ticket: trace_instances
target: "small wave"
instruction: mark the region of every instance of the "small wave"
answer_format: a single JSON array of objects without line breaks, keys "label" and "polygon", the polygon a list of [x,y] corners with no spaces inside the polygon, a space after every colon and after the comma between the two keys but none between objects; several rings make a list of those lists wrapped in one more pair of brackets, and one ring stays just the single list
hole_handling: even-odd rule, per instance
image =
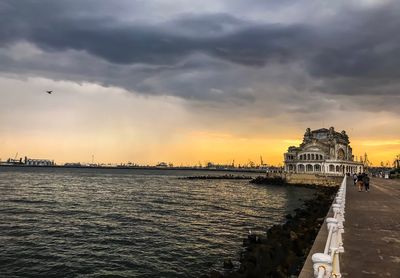
[{"label": "small wave", "polygon": [[42,200],[35,200],[27,199],[23,198],[25,199],[7,199],[2,201],[7,202],[14,203],[31,204],[44,204],[48,205],[57,204],[57,202],[56,201]]}]

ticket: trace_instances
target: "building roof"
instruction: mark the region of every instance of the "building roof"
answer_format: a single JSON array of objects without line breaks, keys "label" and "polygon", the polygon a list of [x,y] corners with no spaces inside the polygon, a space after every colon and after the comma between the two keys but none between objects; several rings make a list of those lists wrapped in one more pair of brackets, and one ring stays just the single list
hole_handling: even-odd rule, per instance
[{"label": "building roof", "polygon": [[329,129],[325,128],[322,128],[314,130],[310,131],[313,133],[325,132],[329,132]]}]

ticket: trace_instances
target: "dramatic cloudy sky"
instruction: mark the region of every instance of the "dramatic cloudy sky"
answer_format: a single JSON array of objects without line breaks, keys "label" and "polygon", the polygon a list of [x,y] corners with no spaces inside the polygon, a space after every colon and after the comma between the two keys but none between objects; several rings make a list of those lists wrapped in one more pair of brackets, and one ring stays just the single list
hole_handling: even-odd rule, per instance
[{"label": "dramatic cloudy sky", "polygon": [[[375,164],[392,160],[400,151],[400,2],[380,0],[346,0],[324,1],[302,0],[134,0],[72,0],[64,1],[42,0],[0,0],[0,156],[3,160],[16,154],[53,159],[58,162],[73,161],[90,161],[93,153],[97,162],[132,162],[153,164],[162,161],[184,164],[212,161],[220,163],[258,161],[260,154],[267,163],[280,164],[283,152],[289,145],[298,144],[306,128],[335,127],[348,132],[356,154],[361,155],[366,151]],[[52,95],[45,94],[44,90],[54,90]]]}]

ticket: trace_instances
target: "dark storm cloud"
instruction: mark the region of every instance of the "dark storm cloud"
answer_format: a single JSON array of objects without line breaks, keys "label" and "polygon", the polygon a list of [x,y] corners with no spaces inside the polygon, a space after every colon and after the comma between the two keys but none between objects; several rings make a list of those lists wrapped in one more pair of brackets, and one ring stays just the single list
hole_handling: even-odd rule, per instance
[{"label": "dark storm cloud", "polygon": [[[329,27],[325,29],[319,30],[320,33],[327,32],[319,36],[320,42],[317,43],[316,54],[313,58],[312,63],[311,72],[316,75],[326,76],[369,77],[389,78],[399,76],[400,72],[400,39],[398,32],[400,25],[400,4],[393,4],[374,10],[348,12],[340,17],[343,19],[340,25],[329,31]],[[331,22],[338,24],[341,22]]]},{"label": "dark storm cloud", "polygon": [[[398,94],[397,80],[400,76],[400,38],[397,34],[400,25],[399,4],[393,2],[375,7],[340,11],[331,19],[315,23],[274,24],[241,18],[228,13],[178,15],[163,21],[138,22],[133,19],[140,13],[141,1],[130,1],[136,11],[131,20],[108,11],[113,6],[106,1],[2,1],[0,7],[0,45],[9,46],[19,41],[28,41],[48,53],[66,53],[71,50],[78,51],[100,58],[97,62],[87,56],[82,61],[73,54],[76,64],[62,68],[47,61],[30,61],[30,64],[19,64],[8,57],[2,57],[3,65],[2,71],[25,66],[33,71],[43,72],[52,68],[65,76],[81,75],[81,79],[132,89],[141,92],[160,94],[164,93],[191,98],[214,98],[219,95],[226,97],[227,92],[236,96],[243,94],[232,85],[257,83],[271,78],[257,74],[257,79],[252,76],[240,76],[258,71],[267,74],[264,68],[282,64],[299,64],[306,73],[319,82],[305,83],[289,70],[281,81],[294,89],[304,87],[309,90],[332,94],[365,95],[380,93],[390,95]],[[253,1],[251,9],[273,7],[279,5],[273,1]],[[210,59],[205,63],[188,59],[201,53],[214,57],[215,62]],[[233,1],[232,5],[241,8],[245,7],[243,1]],[[138,64],[149,65],[140,69],[130,67]],[[83,63],[86,58],[95,69],[88,69],[89,65]],[[247,95],[250,99],[264,96]],[[193,72],[190,78],[186,77],[188,72]],[[284,1],[281,6],[293,1]],[[222,77],[221,70],[227,71]]]},{"label": "dark storm cloud", "polygon": [[263,65],[270,59],[284,60],[289,59],[303,45],[307,30],[300,26],[292,26],[288,27],[277,25],[266,26],[248,23],[226,14],[195,16],[186,15],[181,18],[175,19],[158,26],[122,23],[112,18],[104,17],[82,17],[67,13],[54,4],[49,8],[43,5],[41,13],[50,15],[38,17],[40,2],[34,2],[32,10],[26,1],[22,6],[20,1],[16,4],[9,2],[9,8],[2,12],[0,22],[2,26],[1,41],[5,43],[21,40],[27,40],[48,51],[63,51],[69,49],[82,50],[113,63],[123,64],[142,63],[157,64],[161,65],[175,63],[184,57],[192,53],[201,52],[234,62],[249,65]]}]

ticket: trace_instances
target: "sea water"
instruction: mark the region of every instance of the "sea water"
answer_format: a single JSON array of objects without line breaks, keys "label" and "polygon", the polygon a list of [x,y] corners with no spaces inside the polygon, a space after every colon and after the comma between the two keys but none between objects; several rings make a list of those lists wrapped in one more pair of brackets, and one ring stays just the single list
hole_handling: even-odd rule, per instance
[{"label": "sea water", "polygon": [[181,177],[197,175],[222,175],[227,173],[195,171],[159,170],[87,169],[0,167],[0,277],[198,277],[214,269],[221,270],[223,259],[237,260],[242,249],[242,242],[249,232],[263,232],[272,225],[282,223],[286,214],[290,213],[313,195],[313,190],[304,188],[254,185],[245,180],[186,180]]}]

